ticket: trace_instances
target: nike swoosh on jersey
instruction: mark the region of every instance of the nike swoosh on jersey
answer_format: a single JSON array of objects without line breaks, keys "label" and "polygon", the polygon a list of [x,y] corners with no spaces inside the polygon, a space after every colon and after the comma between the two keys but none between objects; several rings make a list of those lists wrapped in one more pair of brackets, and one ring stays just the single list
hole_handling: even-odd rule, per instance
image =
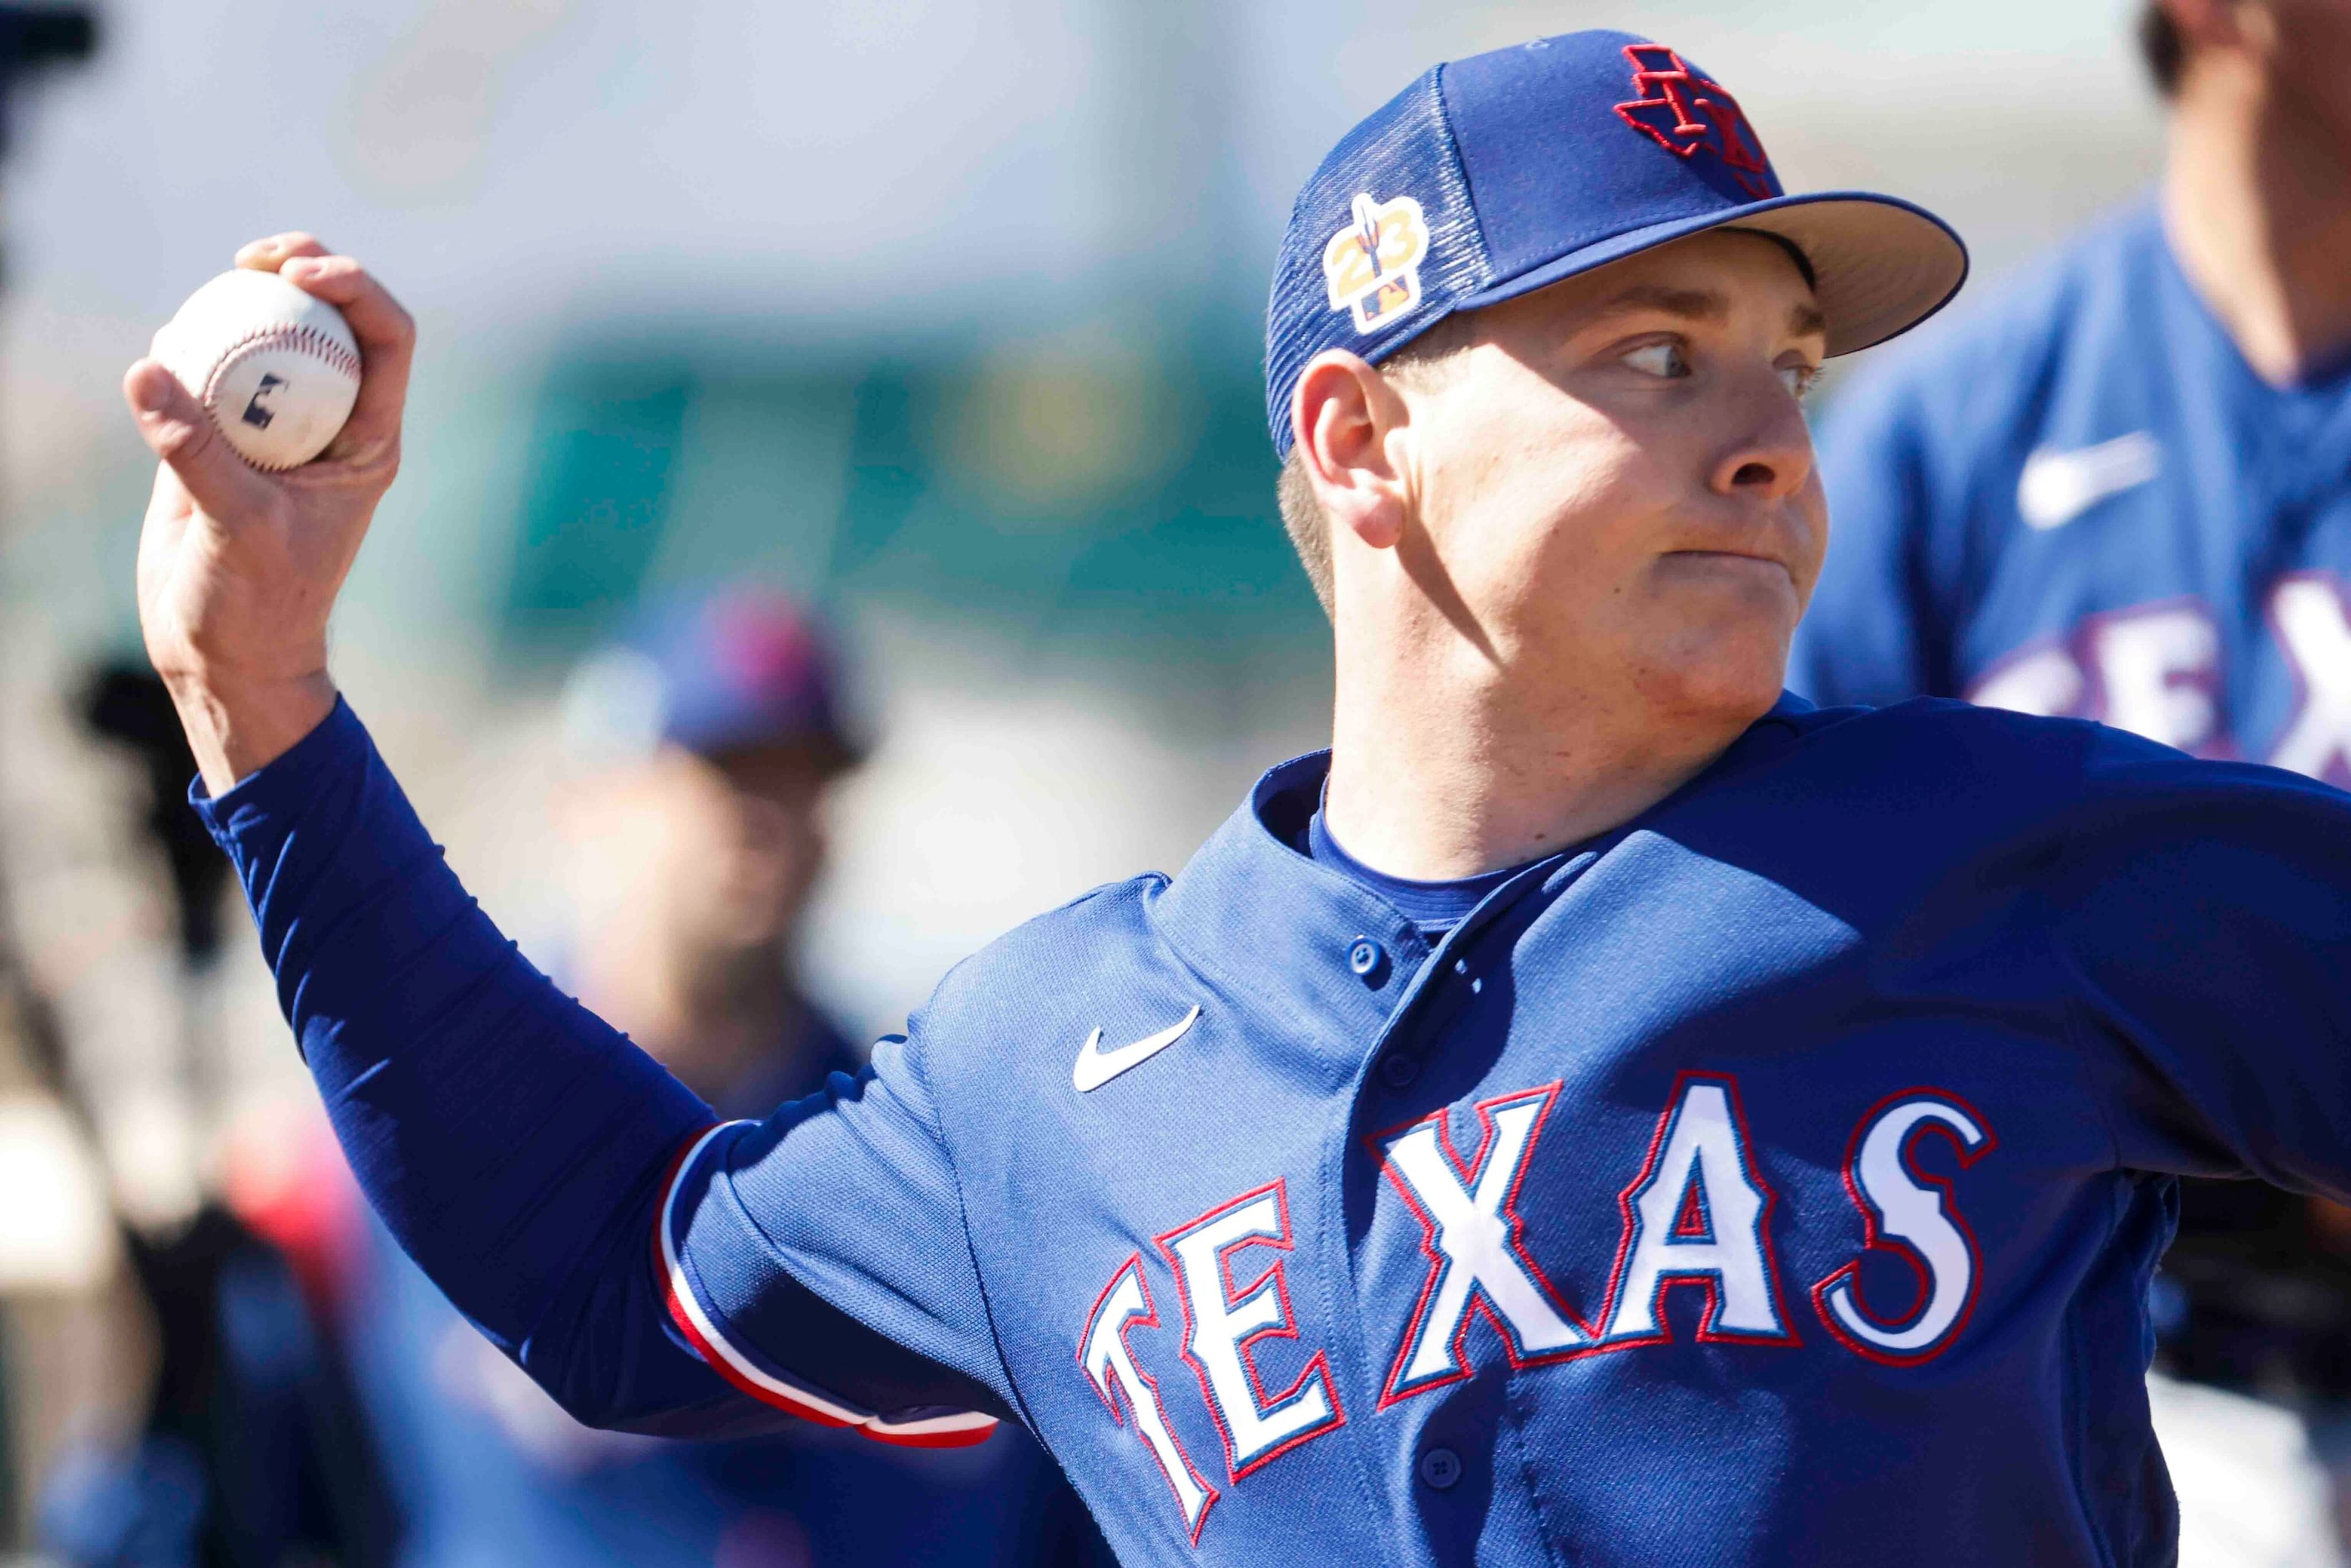
[{"label": "nike swoosh on jersey", "polygon": [[1128,1044],[1106,1051],[1100,1049],[1103,1031],[1098,1027],[1092,1031],[1077,1057],[1072,1071],[1072,1085],[1081,1093],[1093,1091],[1174,1043],[1186,1034],[1201,1015],[1202,1009],[1196,1004],[1182,1019],[1171,1027]]},{"label": "nike swoosh on jersey", "polygon": [[2161,471],[2161,448],[2151,433],[2140,431],[2086,447],[2069,450],[2038,449],[2030,455],[2020,476],[2017,496],[2019,510],[2028,526],[2042,532],[2061,528],[2100,502],[2154,480]]}]

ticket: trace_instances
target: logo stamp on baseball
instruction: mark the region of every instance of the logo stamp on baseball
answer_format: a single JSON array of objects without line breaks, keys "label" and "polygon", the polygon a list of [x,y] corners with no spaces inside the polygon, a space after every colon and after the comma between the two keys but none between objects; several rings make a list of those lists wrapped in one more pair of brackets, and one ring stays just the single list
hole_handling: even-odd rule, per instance
[{"label": "logo stamp on baseball", "polygon": [[199,288],[155,336],[151,351],[204,406],[229,445],[256,468],[273,471],[296,467],[319,455],[343,427],[358,394],[361,364],[358,340],[340,312],[273,273],[239,268],[218,276]]}]

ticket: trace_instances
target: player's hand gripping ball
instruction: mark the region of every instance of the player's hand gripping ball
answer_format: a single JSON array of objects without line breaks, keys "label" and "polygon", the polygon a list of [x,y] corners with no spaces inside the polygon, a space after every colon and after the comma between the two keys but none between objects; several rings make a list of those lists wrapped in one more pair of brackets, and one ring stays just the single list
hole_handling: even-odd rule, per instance
[{"label": "player's hand gripping ball", "polygon": [[231,447],[256,468],[273,471],[297,467],[320,454],[343,427],[360,390],[361,363],[358,340],[339,309],[271,272],[240,268],[221,274],[199,288],[156,335],[150,351],[203,404]]}]

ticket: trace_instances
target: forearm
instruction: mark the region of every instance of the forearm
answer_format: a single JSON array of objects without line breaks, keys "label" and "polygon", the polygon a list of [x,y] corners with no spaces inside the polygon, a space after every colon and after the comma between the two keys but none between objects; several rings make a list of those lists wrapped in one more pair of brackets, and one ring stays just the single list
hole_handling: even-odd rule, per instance
[{"label": "forearm", "polygon": [[397,1239],[465,1314],[577,1412],[643,1425],[664,1407],[739,1405],[666,1333],[647,1249],[653,1198],[671,1159],[710,1113],[652,1060],[558,990],[507,942],[463,890],[348,707],[335,706],[314,731],[227,794],[198,804],[238,869],[282,1002],[359,1181]]}]

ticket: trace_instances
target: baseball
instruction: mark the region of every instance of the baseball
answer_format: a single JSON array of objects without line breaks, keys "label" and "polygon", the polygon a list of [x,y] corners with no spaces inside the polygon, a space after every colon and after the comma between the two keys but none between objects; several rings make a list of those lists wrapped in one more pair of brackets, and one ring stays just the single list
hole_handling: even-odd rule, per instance
[{"label": "baseball", "polygon": [[271,272],[237,269],[220,274],[195,291],[154,338],[151,351],[205,407],[233,449],[256,468],[274,471],[295,467],[319,455],[341,428],[354,404],[362,365],[356,338],[339,310]]}]

